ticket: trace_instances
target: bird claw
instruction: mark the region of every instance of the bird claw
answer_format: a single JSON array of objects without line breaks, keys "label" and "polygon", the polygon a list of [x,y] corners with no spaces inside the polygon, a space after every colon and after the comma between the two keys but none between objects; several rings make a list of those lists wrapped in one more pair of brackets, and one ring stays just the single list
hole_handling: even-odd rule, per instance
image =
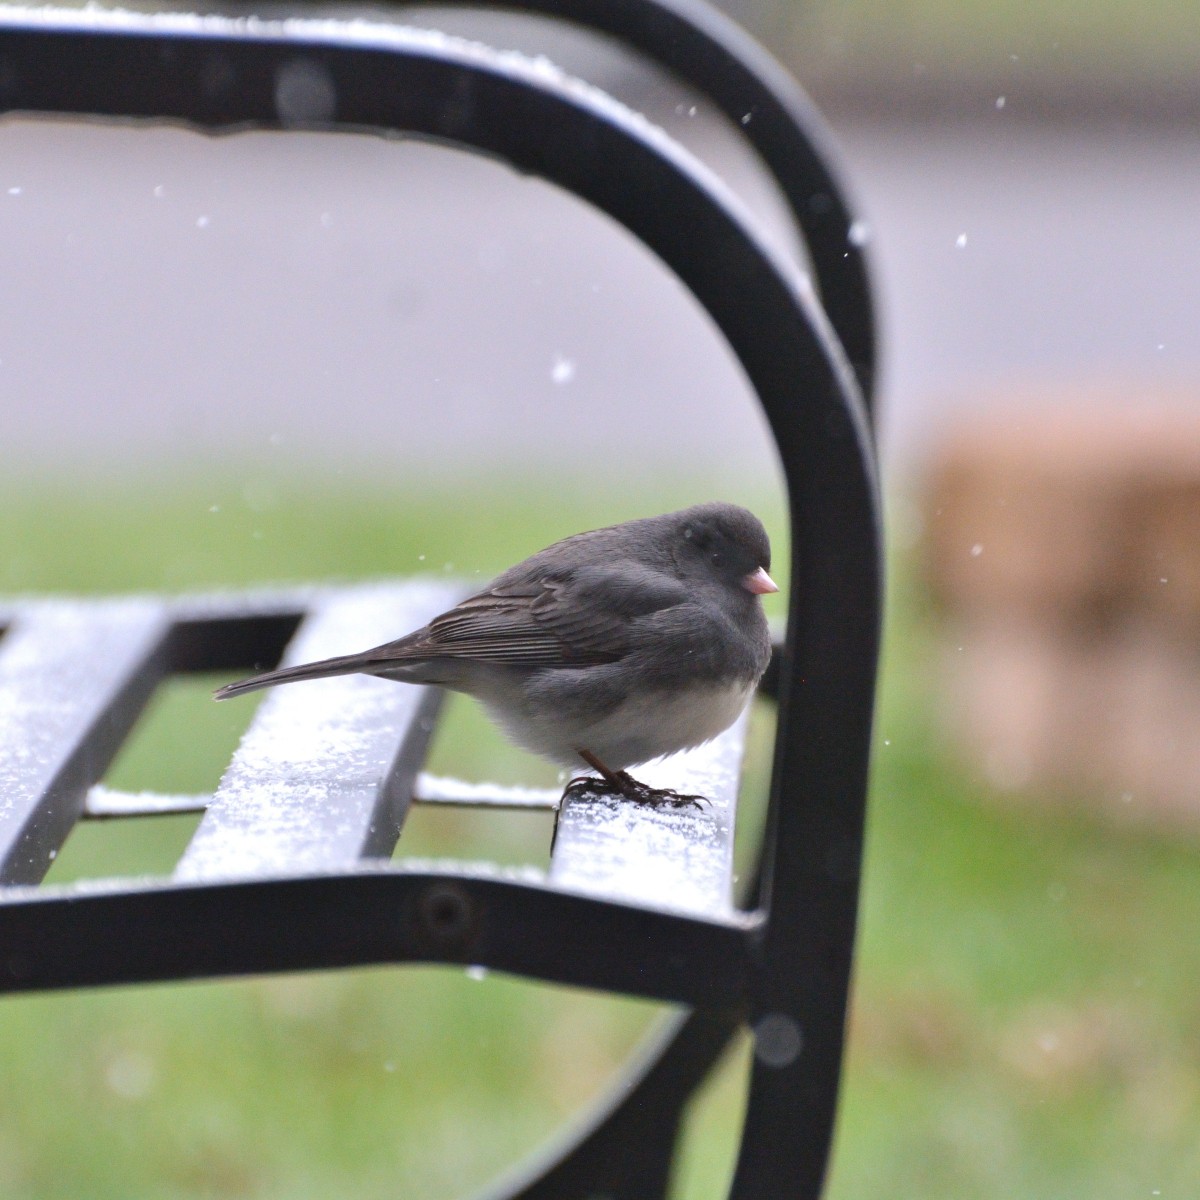
[{"label": "bird claw", "polygon": [[569,781],[564,791],[564,801],[574,794],[585,794],[619,796],[636,803],[653,807],[669,807],[673,808],[700,807],[709,802],[706,797],[694,794],[681,793],[669,788],[655,788],[635,779],[627,771],[620,771],[609,776],[579,776]]}]

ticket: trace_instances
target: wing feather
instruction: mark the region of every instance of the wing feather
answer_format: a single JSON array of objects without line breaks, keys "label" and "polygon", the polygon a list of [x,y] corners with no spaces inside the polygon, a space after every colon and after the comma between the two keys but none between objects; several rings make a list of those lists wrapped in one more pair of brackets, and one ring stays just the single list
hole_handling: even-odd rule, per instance
[{"label": "wing feather", "polygon": [[367,654],[379,664],[434,657],[467,658],[512,667],[575,667],[618,661],[629,649],[632,624],[641,616],[683,602],[688,594],[677,581],[651,572],[631,572],[629,563],[619,569],[591,568],[510,582],[503,580],[435,618],[422,630]]}]

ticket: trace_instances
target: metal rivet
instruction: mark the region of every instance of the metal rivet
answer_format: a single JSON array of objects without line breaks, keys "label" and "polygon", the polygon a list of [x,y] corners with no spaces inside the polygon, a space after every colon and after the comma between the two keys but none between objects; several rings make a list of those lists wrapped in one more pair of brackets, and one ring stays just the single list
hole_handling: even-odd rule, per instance
[{"label": "metal rivet", "polygon": [[474,921],[475,911],[471,898],[460,885],[449,883],[439,883],[431,886],[421,895],[418,907],[420,923],[425,933],[434,940],[441,943],[459,942],[467,936]]},{"label": "metal rivet", "polygon": [[333,80],[325,65],[301,59],[284,63],[277,72],[275,84],[275,102],[278,115],[284,125],[327,122],[333,117],[336,109],[337,91]]},{"label": "metal rivet", "polygon": [[754,1054],[766,1066],[778,1069],[789,1066],[799,1057],[803,1044],[803,1035],[797,1022],[785,1014],[776,1012],[764,1015],[754,1026]]}]

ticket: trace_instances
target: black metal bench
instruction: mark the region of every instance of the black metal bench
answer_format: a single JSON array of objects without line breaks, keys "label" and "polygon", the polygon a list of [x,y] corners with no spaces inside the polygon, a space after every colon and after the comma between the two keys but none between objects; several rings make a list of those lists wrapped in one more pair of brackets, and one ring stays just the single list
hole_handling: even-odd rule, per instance
[{"label": "black metal bench", "polygon": [[[453,591],[430,582],[212,598],[10,602],[0,618],[0,990],[20,991],[386,963],[460,963],[683,1004],[589,1125],[504,1193],[512,1198],[664,1195],[682,1107],[739,1025],[753,1030],[755,1050],[747,1117],[731,1195],[741,1198],[819,1195],[833,1126],[853,942],[880,609],[879,532],[872,441],[859,384],[870,385],[873,339],[865,274],[849,211],[825,164],[809,107],[790,79],[722,17],[685,0],[513,4],[601,29],[666,62],[737,119],[776,176],[806,238],[824,308],[799,272],[768,247],[737,200],[687,152],[607,97],[516,55],[399,29],[68,13],[0,18],[0,108],[16,111],[169,119],[210,130],[244,126],[407,131],[496,155],[569,189],[622,222],[690,286],[738,355],[765,409],[786,470],[793,551],[787,635],[766,682],[779,707],[767,830],[749,906],[733,903],[732,846],[741,728],[667,765],[662,781],[712,798],[703,810],[643,810],[599,796],[576,799],[561,812],[549,872],[538,878],[478,867],[438,868],[389,859],[411,803],[553,804],[541,794],[471,791],[420,773],[439,696],[358,677],[272,695],[263,705],[213,798],[120,797],[95,786],[158,683],[175,672],[241,670],[385,639],[445,607]],[[200,805],[206,813],[170,879],[37,886],[76,820]]]}]

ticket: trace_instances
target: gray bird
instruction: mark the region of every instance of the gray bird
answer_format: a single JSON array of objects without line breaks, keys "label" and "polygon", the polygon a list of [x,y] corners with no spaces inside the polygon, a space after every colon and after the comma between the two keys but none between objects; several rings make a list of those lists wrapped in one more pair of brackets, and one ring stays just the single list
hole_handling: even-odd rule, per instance
[{"label": "gray bird", "polygon": [[770,638],[759,596],[779,590],[769,576],[770,544],[761,522],[746,509],[727,503],[709,503],[566,537],[508,569],[489,586],[405,637],[366,651],[268,672],[225,686],[215,693],[217,700],[288,682],[361,672],[413,684],[432,684],[473,695],[516,744],[572,769],[585,762],[600,774],[604,788],[642,802],[680,804],[698,799],[638,783],[625,768],[707,742],[728,727],[745,707],[770,658]]}]

